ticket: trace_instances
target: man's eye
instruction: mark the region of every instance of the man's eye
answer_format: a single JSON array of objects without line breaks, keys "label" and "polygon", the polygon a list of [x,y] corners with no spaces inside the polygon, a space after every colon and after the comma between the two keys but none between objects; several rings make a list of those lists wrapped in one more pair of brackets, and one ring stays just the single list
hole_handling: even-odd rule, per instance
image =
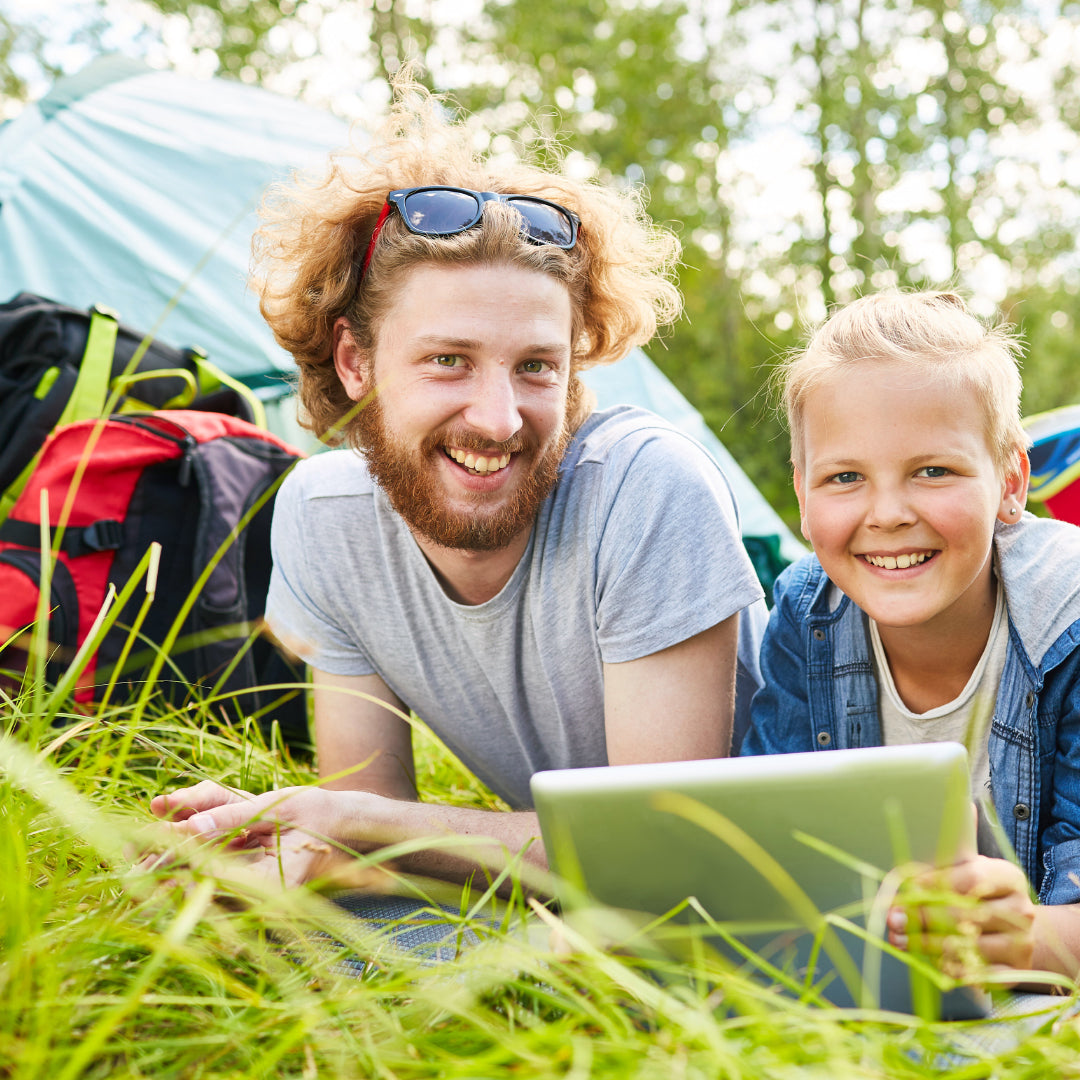
[{"label": "man's eye", "polygon": [[544,362],[540,360],[531,360],[525,362],[521,365],[524,372],[530,374],[542,374],[546,367]]},{"label": "man's eye", "polygon": [[830,478],[830,482],[843,485],[850,484],[857,482],[862,477],[859,473],[852,471],[836,474]]},{"label": "man's eye", "polygon": [[918,471],[917,475],[926,478],[939,478],[947,476],[949,471],[946,467],[936,466],[926,466]]},{"label": "man's eye", "polygon": [[441,355],[435,357],[435,363],[439,366],[446,368],[453,368],[459,366],[463,361],[463,357],[456,355]]}]

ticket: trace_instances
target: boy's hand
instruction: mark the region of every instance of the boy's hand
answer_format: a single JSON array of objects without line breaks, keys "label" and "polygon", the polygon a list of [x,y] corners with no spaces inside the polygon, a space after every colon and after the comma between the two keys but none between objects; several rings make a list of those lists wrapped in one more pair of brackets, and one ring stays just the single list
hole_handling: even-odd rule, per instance
[{"label": "boy's hand", "polygon": [[1033,964],[1036,905],[1031,901],[1027,879],[1019,868],[1005,859],[974,856],[946,869],[925,871],[913,879],[902,891],[906,902],[893,908],[888,915],[889,940],[897,948],[917,950],[935,960],[944,972],[954,977],[968,977],[989,969],[1029,970]]}]

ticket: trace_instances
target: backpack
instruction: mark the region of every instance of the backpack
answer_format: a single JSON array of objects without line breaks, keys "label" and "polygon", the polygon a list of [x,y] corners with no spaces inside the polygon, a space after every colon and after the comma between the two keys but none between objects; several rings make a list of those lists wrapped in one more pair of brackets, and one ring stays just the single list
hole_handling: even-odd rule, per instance
[{"label": "backpack", "polygon": [[0,306],[0,521],[6,516],[30,473],[37,455],[50,432],[65,423],[103,415],[110,392],[118,395],[111,411],[120,412],[189,407],[235,415],[266,427],[261,403],[248,388],[210,363],[200,349],[177,349],[120,325],[116,314],[102,307],[80,311],[24,291]]},{"label": "backpack", "polygon": [[[46,442],[37,465],[0,530],[0,643],[0,667],[17,670],[26,663],[25,630],[35,621],[41,578],[41,496],[47,492],[51,542],[58,551],[50,580],[47,681],[57,684],[91,631],[112,582],[119,591],[133,576],[154,540],[162,544],[155,597],[141,617],[146,588],[134,587],[74,687],[76,703],[98,700],[116,673],[126,680],[144,675],[156,661],[153,645],[167,644],[168,661],[155,678],[155,691],[183,703],[195,683],[219,693],[241,692],[215,706],[215,714],[235,719],[274,706],[258,719],[265,732],[276,719],[286,744],[298,747],[308,744],[305,696],[297,691],[261,692],[253,688],[275,683],[303,681],[303,667],[294,665],[263,635],[252,635],[263,612],[271,568],[269,530],[276,483],[301,454],[277,437],[242,419],[211,412],[176,410],[81,421],[61,427]],[[179,626],[173,627],[202,573],[224,544],[224,550]],[[264,494],[269,496],[245,525],[238,527]],[[69,499],[71,509],[61,530],[61,516]],[[123,671],[115,671],[118,661],[130,653]]]}]

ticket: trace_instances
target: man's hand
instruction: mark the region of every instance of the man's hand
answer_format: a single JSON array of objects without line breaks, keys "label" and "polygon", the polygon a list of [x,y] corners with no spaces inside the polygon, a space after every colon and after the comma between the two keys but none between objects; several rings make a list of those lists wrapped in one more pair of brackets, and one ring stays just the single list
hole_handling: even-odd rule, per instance
[{"label": "man's hand", "polygon": [[943,870],[923,871],[900,890],[904,903],[893,908],[888,915],[889,941],[898,948],[917,950],[933,959],[944,972],[954,977],[969,977],[988,970],[1031,970],[1035,951],[1036,906],[1031,900],[1026,876],[1016,865],[1004,859],[974,856]]},{"label": "man's hand", "polygon": [[191,837],[214,843],[241,855],[248,868],[271,883],[292,887],[316,881],[330,881],[343,885],[371,885],[371,874],[357,867],[352,855],[329,841],[340,834],[342,794],[309,787],[284,788],[256,796],[232,790],[207,780],[194,786],[155,797],[150,806],[152,814],[169,822],[179,839]]},{"label": "man's hand", "polygon": [[[254,866],[260,877],[280,885],[293,886],[317,881],[342,887],[380,891],[393,890],[401,872],[459,882],[470,880],[479,867],[491,875],[504,872],[509,858],[522,858],[518,873],[524,885],[546,891],[547,877],[530,871],[546,867],[536,816],[533,812],[499,812],[391,799],[368,791],[327,790],[321,787],[282,788],[256,796],[208,781],[152,799],[151,813],[167,821],[178,841],[191,838],[217,844],[220,850],[238,854]],[[353,856],[405,842],[392,861],[373,866]],[[221,860],[211,868],[216,875],[229,876]],[[514,881],[507,876],[503,889],[508,895]],[[168,862],[164,860],[144,860],[144,865]]]}]

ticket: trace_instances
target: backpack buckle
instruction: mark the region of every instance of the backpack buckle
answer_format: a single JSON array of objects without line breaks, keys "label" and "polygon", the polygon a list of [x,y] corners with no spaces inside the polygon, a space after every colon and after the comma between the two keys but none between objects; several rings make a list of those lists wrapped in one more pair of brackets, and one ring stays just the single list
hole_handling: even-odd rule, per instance
[{"label": "backpack buckle", "polygon": [[121,522],[111,519],[103,519],[94,522],[82,530],[81,541],[83,547],[93,552],[115,550],[121,547],[123,540],[123,526]]}]

